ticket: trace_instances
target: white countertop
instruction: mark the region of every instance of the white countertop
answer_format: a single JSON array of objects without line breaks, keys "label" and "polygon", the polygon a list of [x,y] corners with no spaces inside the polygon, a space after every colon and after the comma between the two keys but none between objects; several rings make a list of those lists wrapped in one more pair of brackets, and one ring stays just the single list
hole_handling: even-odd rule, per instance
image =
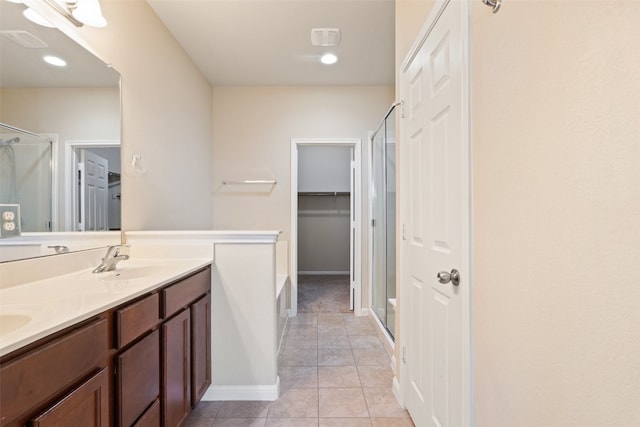
[{"label": "white countertop", "polygon": [[[183,276],[196,271],[212,263],[213,258],[175,259],[137,259],[120,262],[114,271],[94,274],[88,269],[19,285],[0,290],[0,357],[39,339],[119,305],[169,283]],[[20,324],[26,322],[13,330],[12,325]]]}]

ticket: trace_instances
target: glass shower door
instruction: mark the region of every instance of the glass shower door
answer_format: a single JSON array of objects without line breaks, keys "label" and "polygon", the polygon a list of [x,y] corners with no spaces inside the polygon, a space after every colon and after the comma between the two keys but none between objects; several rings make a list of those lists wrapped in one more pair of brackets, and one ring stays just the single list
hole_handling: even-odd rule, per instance
[{"label": "glass shower door", "polygon": [[396,285],[396,191],[395,172],[396,168],[395,153],[395,115],[392,109],[372,138],[372,190],[371,194],[372,206],[372,251],[373,255],[372,264],[372,308],[392,339],[394,335],[395,319]]},{"label": "glass shower door", "polygon": [[386,239],[385,226],[386,222],[385,213],[385,195],[384,152],[385,148],[384,139],[384,129],[377,131],[372,141],[372,244],[373,252],[372,275],[372,308],[382,323],[386,326],[386,271],[387,267],[386,262],[382,262],[386,257]]}]

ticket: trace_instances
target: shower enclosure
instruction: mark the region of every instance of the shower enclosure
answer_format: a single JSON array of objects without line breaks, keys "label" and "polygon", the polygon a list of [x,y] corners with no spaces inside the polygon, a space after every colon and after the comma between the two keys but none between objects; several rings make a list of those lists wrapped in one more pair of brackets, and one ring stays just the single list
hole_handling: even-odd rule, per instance
[{"label": "shower enclosure", "polygon": [[389,111],[371,139],[371,169],[372,177],[371,181],[372,189],[371,193],[372,231],[372,308],[391,338],[394,339],[396,292],[396,160],[395,154],[396,142],[395,134],[396,126],[396,104]]},{"label": "shower enclosure", "polygon": [[21,231],[26,232],[34,232],[51,231],[52,227],[52,141],[48,138],[11,126],[0,123],[0,204],[19,204],[21,216]]}]

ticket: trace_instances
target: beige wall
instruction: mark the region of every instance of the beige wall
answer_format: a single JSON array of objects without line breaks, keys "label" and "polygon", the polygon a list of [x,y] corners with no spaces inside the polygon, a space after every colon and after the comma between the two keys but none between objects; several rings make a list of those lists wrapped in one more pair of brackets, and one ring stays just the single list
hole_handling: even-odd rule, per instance
[{"label": "beige wall", "polygon": [[[122,74],[123,152],[123,228],[127,230],[211,229],[211,106],[211,86],[144,0],[101,0],[101,6],[109,25],[101,29],[84,27],[76,31],[98,55]],[[132,168],[130,162],[132,154],[143,155],[144,174]]]},{"label": "beige wall", "polygon": [[[282,230],[281,240],[290,240],[290,160],[291,138],[362,138],[362,164],[364,177],[368,177],[368,132],[376,127],[393,101],[394,92],[392,87],[215,87],[213,91],[213,122],[214,134],[213,157],[213,180],[214,202],[213,223],[214,229],[245,229],[254,230],[269,229]],[[237,179],[274,179],[278,181],[271,191],[265,187],[251,189],[223,188],[221,181]],[[363,283],[368,283],[368,264],[364,258],[362,266]],[[368,210],[366,196],[363,200],[363,224],[367,224]],[[365,228],[363,232],[363,255],[367,253],[368,234]],[[367,301],[368,289],[363,289],[363,301]],[[367,179],[363,179],[363,195],[367,195],[365,187]]]},{"label": "beige wall", "polygon": [[640,4],[636,1],[551,1],[506,1],[496,16],[479,1],[473,2],[472,42],[473,82],[473,293],[474,417],[476,426],[640,426],[640,195],[640,79],[640,58],[633,47],[640,45]]},{"label": "beige wall", "polygon": [[396,71],[398,69],[411,47],[422,27],[429,13],[435,4],[435,0],[396,0],[395,15],[395,38],[396,36],[395,45]]}]

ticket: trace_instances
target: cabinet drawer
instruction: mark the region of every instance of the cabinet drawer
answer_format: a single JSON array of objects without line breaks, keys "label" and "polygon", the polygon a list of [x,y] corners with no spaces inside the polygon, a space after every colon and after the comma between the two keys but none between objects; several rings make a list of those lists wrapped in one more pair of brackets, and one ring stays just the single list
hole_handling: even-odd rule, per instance
[{"label": "cabinet drawer", "polygon": [[116,348],[121,348],[152,328],[159,323],[159,297],[157,293],[115,311],[116,343]]},{"label": "cabinet drawer", "polygon": [[161,419],[160,400],[156,398],[156,401],[148,408],[140,419],[135,423],[133,427],[161,427]]},{"label": "cabinet drawer", "polygon": [[163,308],[162,313],[164,318],[169,317],[199,298],[210,290],[211,278],[211,270],[208,268],[184,279],[177,283],[162,290],[163,296]]},{"label": "cabinet drawer", "polygon": [[24,415],[33,408],[49,401],[72,386],[105,362],[109,346],[107,319],[98,319],[93,322],[70,332],[0,367],[0,410],[2,414],[0,425],[8,425],[17,418]]},{"label": "cabinet drawer", "polygon": [[152,402],[159,398],[160,390],[160,331],[155,330],[116,358],[117,380],[117,417],[119,426],[130,426],[142,415]]},{"label": "cabinet drawer", "polygon": [[31,427],[79,426],[88,427],[109,427],[109,387],[108,368],[103,369],[63,398],[57,403],[42,414],[38,416],[31,421]]}]

